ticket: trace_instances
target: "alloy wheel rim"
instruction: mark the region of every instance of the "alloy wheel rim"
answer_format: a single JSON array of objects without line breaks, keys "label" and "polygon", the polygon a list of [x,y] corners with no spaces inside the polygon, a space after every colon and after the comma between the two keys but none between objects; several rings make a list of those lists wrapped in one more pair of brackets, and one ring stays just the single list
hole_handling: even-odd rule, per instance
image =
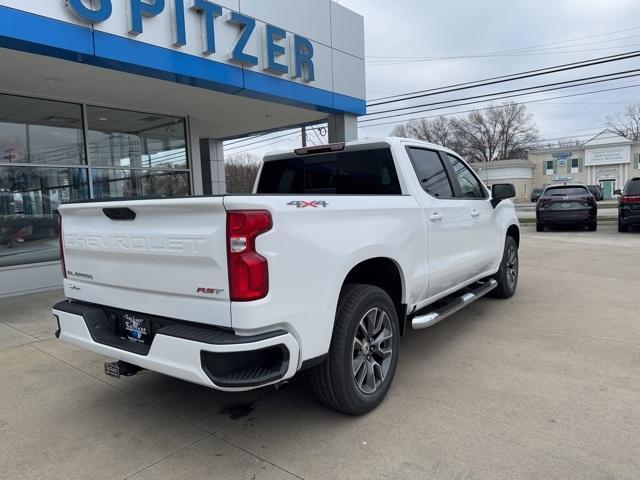
[{"label": "alloy wheel rim", "polygon": [[507,256],[507,261],[506,270],[507,282],[510,289],[514,289],[517,281],[518,269],[518,261],[517,252],[515,247],[511,246],[508,251]]},{"label": "alloy wheel rim", "polygon": [[389,371],[393,355],[393,332],[390,318],[386,311],[378,307],[374,307],[365,313],[358,324],[354,337],[352,353],[352,366],[353,376],[356,386],[362,393],[369,394],[374,393],[383,383]]}]

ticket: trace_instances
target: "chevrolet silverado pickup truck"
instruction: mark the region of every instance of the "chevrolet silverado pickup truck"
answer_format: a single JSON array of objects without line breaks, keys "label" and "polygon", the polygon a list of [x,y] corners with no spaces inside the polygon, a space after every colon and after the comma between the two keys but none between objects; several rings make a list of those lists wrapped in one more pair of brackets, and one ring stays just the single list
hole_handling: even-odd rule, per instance
[{"label": "chevrolet silverado pickup truck", "polygon": [[414,140],[391,138],[326,145],[265,156],[252,194],[150,199],[122,199],[65,204],[59,208],[65,300],[52,307],[59,339],[117,360],[104,365],[111,376],[132,375],[144,368],[223,391],[240,391],[281,384],[307,368],[315,393],[326,406],[355,416],[374,409],[389,391],[397,366],[402,336],[407,328],[420,329],[432,326],[487,294],[505,299],[514,295],[518,280],[518,250],[521,233],[511,198],[515,195],[513,184],[495,184],[490,191],[459,155],[445,148]]}]

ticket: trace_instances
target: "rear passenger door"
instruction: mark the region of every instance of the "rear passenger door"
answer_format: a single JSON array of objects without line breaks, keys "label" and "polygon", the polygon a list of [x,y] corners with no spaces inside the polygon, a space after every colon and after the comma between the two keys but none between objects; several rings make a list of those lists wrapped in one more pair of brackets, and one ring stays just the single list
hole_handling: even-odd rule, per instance
[{"label": "rear passenger door", "polygon": [[500,238],[500,232],[494,218],[495,210],[491,204],[489,192],[471,169],[459,157],[449,154],[445,154],[447,166],[451,176],[455,195],[465,214],[471,219],[472,225],[467,242],[467,248],[470,254],[470,258],[468,266],[468,278],[487,272],[495,266],[496,258],[501,258],[500,252],[502,245]]},{"label": "rear passenger door", "polygon": [[444,158],[437,151],[422,148],[408,147],[409,155],[424,193],[418,199],[422,205],[424,221],[427,227],[427,237],[426,252],[429,278],[428,297],[432,297],[460,284],[468,277],[468,267],[471,262],[469,244],[474,225],[468,206],[455,195],[454,185]]}]

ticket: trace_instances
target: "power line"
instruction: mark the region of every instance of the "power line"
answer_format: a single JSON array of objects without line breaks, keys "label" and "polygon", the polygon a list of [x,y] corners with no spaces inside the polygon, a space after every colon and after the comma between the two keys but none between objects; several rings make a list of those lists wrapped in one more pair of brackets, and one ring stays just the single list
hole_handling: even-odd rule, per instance
[{"label": "power line", "polygon": [[369,108],[381,105],[419,98],[424,94],[430,93],[435,94],[449,93],[471,88],[475,88],[513,81],[582,68],[618,61],[626,60],[640,56],[640,50],[586,60],[531,70],[510,74],[487,78],[475,81],[461,83],[418,91],[378,98],[368,103]]},{"label": "power line", "polygon": [[[452,112],[435,115],[416,117],[409,118],[399,121],[398,120],[364,125],[360,125],[361,128],[368,128],[396,124],[403,122],[407,122],[411,120],[421,120],[440,117],[441,116],[446,116],[457,115],[487,110],[493,107],[484,107],[486,108],[473,109],[462,111]],[[640,83],[631,85],[606,89],[592,91],[546,98],[542,99],[518,102],[515,104],[522,105],[536,103],[552,100],[567,98],[584,95],[614,91],[630,88],[634,88],[640,86]],[[481,102],[472,102],[475,103],[483,103]],[[432,110],[440,110],[439,108]]]},{"label": "power line", "polygon": [[385,62],[373,63],[369,62],[366,66],[371,67],[401,65],[421,63],[444,60],[470,59],[479,58],[489,58],[512,57],[528,56],[551,55],[564,55],[580,53],[587,53],[599,51],[633,47],[637,47],[639,43],[634,43],[632,44],[620,45],[605,47],[578,50],[558,51],[551,51],[527,52],[507,54],[480,55],[470,56],[444,57],[433,59],[394,61],[390,60]]},{"label": "power line", "polygon": [[[408,109],[449,103],[473,99],[490,97],[498,95],[538,89],[563,85],[584,81],[591,80],[601,79],[618,75],[624,75],[640,71],[640,69],[633,69],[619,72],[575,79],[528,87],[524,87],[495,93],[489,93],[468,97],[449,100],[445,100],[426,104],[395,108],[371,113],[366,116],[369,116],[384,113],[389,113]],[[606,81],[612,81],[617,79],[613,78]]]},{"label": "power line", "polygon": [[[270,142],[270,141],[286,137],[292,135],[297,132],[297,128],[293,129],[287,129],[286,133],[273,137],[267,138],[250,143],[246,143],[229,148],[229,149],[225,148],[225,153],[228,152],[235,154],[237,152],[232,152],[235,150],[247,147],[253,145],[258,145],[265,142]],[[317,129],[314,127],[309,127],[314,131]],[[260,138],[260,135],[255,136]],[[244,140],[249,140],[248,138]]]},{"label": "power line", "polygon": [[[255,149],[248,149],[237,152],[232,152],[231,155],[239,155],[253,151]],[[291,137],[291,135],[297,135],[293,138],[289,138],[288,140],[294,141],[301,137],[300,133],[296,134],[294,131],[286,136]],[[262,148],[280,143],[284,140],[277,140],[277,141],[264,144],[260,147]]]},{"label": "power line", "polygon": [[242,144],[235,147],[231,147],[230,149],[224,149],[227,150],[234,150],[239,148],[243,148],[249,146],[255,145],[263,142],[277,139],[292,135],[291,131],[290,133],[286,133],[281,135],[269,138],[263,140],[259,140],[254,142]]},{"label": "power line", "polygon": [[[554,42],[523,47],[515,49],[489,52],[487,53],[503,53],[527,50],[556,45],[561,45],[569,43],[573,43],[577,41],[613,35],[620,33],[624,33],[640,29],[640,27],[633,27],[631,28],[610,32],[579,37],[575,37],[572,39],[558,42]],[[391,58],[428,58],[426,57],[411,57],[395,56],[391,57],[377,56],[370,56],[366,58],[374,59]],[[631,37],[623,37],[619,39],[611,39],[603,42],[607,42],[619,40]]]},{"label": "power line", "polygon": [[[532,95],[545,92],[559,90],[593,84],[619,80],[633,77],[640,76],[640,72],[635,74],[626,75],[615,78],[609,78],[580,83],[572,85],[566,85],[543,89],[537,91],[498,96],[499,97],[483,100],[478,99],[492,96],[501,95],[505,93],[518,92],[524,89],[493,93],[489,95],[482,95],[447,101],[436,102],[421,105],[390,110],[376,113],[388,113],[429,106],[445,105],[436,108],[432,108],[383,116],[382,117],[370,118],[359,120],[359,122],[368,122],[391,118],[395,118],[418,113],[422,113],[447,108],[452,108],[480,103],[484,103],[490,101],[503,100],[516,97]],[[445,104],[463,101],[465,100],[472,100],[472,101],[450,105]],[[634,71],[640,71],[639,69]]]}]

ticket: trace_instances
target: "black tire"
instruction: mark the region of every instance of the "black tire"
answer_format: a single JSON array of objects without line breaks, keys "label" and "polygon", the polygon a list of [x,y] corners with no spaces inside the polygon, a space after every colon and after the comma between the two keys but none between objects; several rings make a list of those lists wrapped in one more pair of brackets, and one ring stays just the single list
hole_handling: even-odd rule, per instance
[{"label": "black tire", "polygon": [[537,222],[536,225],[536,231],[539,232],[544,232],[544,224]]},{"label": "black tire", "polygon": [[493,278],[498,282],[498,286],[489,294],[496,298],[501,298],[505,299],[510,298],[515,294],[517,288],[519,260],[518,255],[518,247],[514,238],[507,235],[505,242],[503,256],[499,271]]},{"label": "black tire", "polygon": [[588,223],[587,227],[589,231],[597,231],[597,221],[593,221]]},{"label": "black tire", "polygon": [[618,223],[618,232],[623,233],[627,233],[629,230],[629,225],[628,225],[623,222],[619,220]]},{"label": "black tire", "polygon": [[[399,324],[394,304],[388,294],[378,287],[360,284],[351,284],[343,286],[338,305],[332,339],[328,355],[324,363],[313,369],[311,373],[311,381],[315,394],[324,405],[334,410],[353,415],[362,415],[376,408],[384,399],[392,383],[397,365],[399,350]],[[383,322],[385,326],[380,332],[378,338],[385,337],[390,333],[392,337],[381,343],[376,356],[375,345],[371,342],[369,351],[369,342],[365,341],[361,348],[357,347],[356,338],[362,334],[369,335],[361,325],[361,321],[366,325],[371,316],[366,315],[376,308],[374,323]],[[362,366],[365,370],[364,382],[357,383],[356,374],[362,374],[361,368],[354,373],[355,365],[362,359]],[[378,317],[378,312],[384,312],[387,316],[385,321],[383,316]],[[379,362],[378,369],[374,366],[369,370],[371,363]],[[364,355],[365,344],[370,355]],[[367,386],[372,387],[373,391],[365,392]],[[386,357],[382,357],[391,348],[391,353]],[[383,376],[383,364],[387,372]]]}]

